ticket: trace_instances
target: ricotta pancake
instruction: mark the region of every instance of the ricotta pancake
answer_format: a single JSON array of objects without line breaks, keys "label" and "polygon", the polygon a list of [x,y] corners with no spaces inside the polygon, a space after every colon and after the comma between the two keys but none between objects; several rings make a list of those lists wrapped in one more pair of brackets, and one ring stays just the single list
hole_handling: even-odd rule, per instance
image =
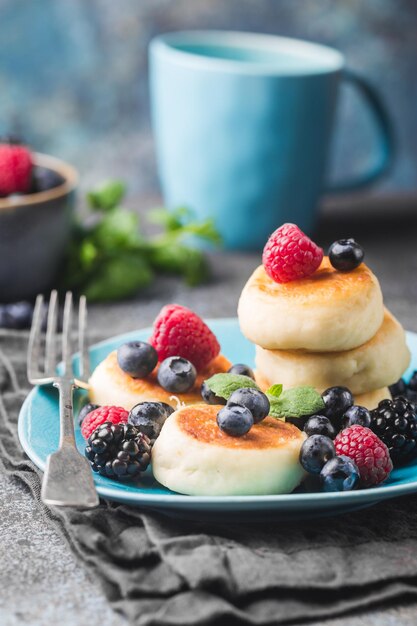
[{"label": "ricotta pancake", "polygon": [[339,385],[348,387],[354,395],[360,394],[391,385],[399,379],[410,363],[410,353],[406,343],[405,334],[401,325],[389,311],[385,310],[383,323],[372,339],[357,348],[341,352],[313,352],[281,350],[267,350],[258,346],[256,348],[256,367],[258,372],[266,382],[283,384],[285,388],[311,384],[321,392],[328,387]]},{"label": "ricotta pancake", "polygon": [[217,426],[216,417],[221,406],[198,404],[190,406],[183,407],[173,413],[166,421],[152,451],[152,469],[155,477],[163,486],[182,494],[211,496],[254,495],[289,493],[300,483],[305,474],[299,462],[300,449],[306,435],[293,425],[268,417],[253,426],[247,434],[241,437],[232,437],[222,432]]},{"label": "ricotta pancake", "polygon": [[203,381],[216,373],[226,372],[231,366],[230,360],[221,355],[212,360],[205,370],[198,374],[194,387],[189,392],[180,394],[173,394],[163,389],[159,384],[156,377],[157,369],[144,379],[134,379],[119,367],[117,360],[117,352],[113,351],[96,367],[89,381],[89,396],[92,403],[103,405],[117,405],[129,410],[135,405],[143,401],[159,401],[164,402],[176,408],[178,403],[176,398],[186,404],[201,402],[200,388]]},{"label": "ricotta pancake", "polygon": [[274,281],[267,275],[262,265],[256,269],[244,287],[239,301],[238,312],[239,321],[242,332],[249,340],[265,349],[294,350],[301,349],[317,352],[342,351],[355,348],[369,341],[381,326],[384,317],[383,300],[379,282],[370,269],[363,263],[357,268],[349,272],[341,272],[334,269],[329,262],[328,257],[324,257],[319,269],[311,276],[282,284]]}]

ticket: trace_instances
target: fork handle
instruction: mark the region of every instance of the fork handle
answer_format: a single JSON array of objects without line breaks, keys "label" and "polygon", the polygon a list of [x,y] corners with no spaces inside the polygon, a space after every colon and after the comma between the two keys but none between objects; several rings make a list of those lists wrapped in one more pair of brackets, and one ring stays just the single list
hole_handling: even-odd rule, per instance
[{"label": "fork handle", "polygon": [[68,380],[62,380],[54,383],[54,386],[58,388],[59,392],[60,431],[60,436],[59,447],[60,449],[66,446],[75,447],[74,417],[73,416],[73,394],[74,384]]}]

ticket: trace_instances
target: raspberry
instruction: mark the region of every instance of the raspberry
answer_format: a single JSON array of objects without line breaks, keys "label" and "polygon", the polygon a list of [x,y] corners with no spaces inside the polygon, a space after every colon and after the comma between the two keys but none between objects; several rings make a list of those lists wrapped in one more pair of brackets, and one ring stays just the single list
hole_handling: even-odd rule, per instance
[{"label": "raspberry", "polygon": [[354,425],[345,429],[338,434],[334,441],[337,455],[344,455],[349,457],[354,460],[359,470],[362,487],[370,487],[378,484],[384,481],[389,475],[393,468],[393,466],[387,446],[368,428],[358,425]]},{"label": "raspberry", "polygon": [[284,283],[309,276],[315,272],[320,265],[323,258],[323,250],[319,247],[310,239],[294,224],[286,223],[279,228],[271,235],[266,244],[263,253],[263,264],[266,272],[275,282]]},{"label": "raspberry", "polygon": [[33,163],[31,154],[27,147],[19,145],[0,143],[0,196],[7,196],[16,193],[28,193],[30,186]]},{"label": "raspberry", "polygon": [[123,424],[127,423],[129,413],[124,408],[115,406],[102,406],[87,414],[82,423],[81,428],[81,432],[84,438],[88,439],[95,430],[102,424],[106,422],[110,422],[113,424]]},{"label": "raspberry", "polygon": [[220,346],[214,334],[198,315],[187,308],[176,304],[171,304],[162,308],[155,321],[153,333],[149,341],[157,351],[159,360],[162,361],[171,356],[178,356],[187,359],[201,372],[220,352]]}]

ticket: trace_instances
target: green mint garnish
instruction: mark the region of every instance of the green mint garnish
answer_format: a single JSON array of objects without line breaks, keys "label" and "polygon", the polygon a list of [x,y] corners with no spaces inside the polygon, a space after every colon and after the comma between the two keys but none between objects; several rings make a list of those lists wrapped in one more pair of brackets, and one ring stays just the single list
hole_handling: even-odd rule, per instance
[{"label": "green mint garnish", "polygon": [[118,206],[125,196],[126,190],[126,186],[121,180],[109,180],[94,188],[87,193],[87,199],[91,207],[106,212]]},{"label": "green mint garnish", "polygon": [[61,273],[61,289],[85,294],[90,301],[116,300],[126,298],[147,287],[159,273],[181,275],[189,286],[196,285],[206,280],[210,272],[209,262],[204,252],[192,244],[194,240],[200,239],[217,245],[221,239],[211,218],[199,220],[190,209],[182,207],[170,211],[161,208],[147,214],[146,219],[150,219],[159,225],[159,232],[149,237],[141,226],[137,212],[122,207],[126,192],[125,182],[118,180],[110,180],[89,191],[87,195],[89,214],[85,219],[78,219],[73,226],[71,239]]},{"label": "green mint garnish", "polygon": [[323,410],[325,405],[321,396],[312,386],[301,386],[283,391],[278,398],[270,394],[268,389],[267,395],[270,401],[270,415],[280,419],[287,417],[295,418],[305,416],[312,415]]},{"label": "green mint garnish", "polygon": [[278,398],[282,393],[283,389],[283,385],[281,384],[274,384],[265,392],[267,396],[272,396],[270,397]]},{"label": "green mint garnish", "polygon": [[233,392],[242,388],[253,388],[259,390],[258,386],[253,379],[247,376],[224,373],[218,373],[205,381],[206,384],[215,395],[228,400]]}]

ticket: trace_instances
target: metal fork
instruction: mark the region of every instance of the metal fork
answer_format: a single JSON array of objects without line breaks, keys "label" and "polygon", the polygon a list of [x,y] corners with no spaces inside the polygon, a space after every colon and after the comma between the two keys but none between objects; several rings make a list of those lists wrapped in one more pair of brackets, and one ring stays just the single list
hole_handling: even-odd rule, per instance
[{"label": "metal fork", "polygon": [[29,382],[34,385],[53,385],[59,389],[60,436],[59,449],[48,457],[42,484],[41,499],[48,505],[89,508],[97,506],[99,502],[88,460],[78,452],[75,442],[73,406],[73,390],[77,387],[86,388],[89,374],[89,356],[85,338],[87,314],[86,300],[85,296],[81,296],[79,303],[78,328],[78,340],[80,356],[80,368],[79,377],[75,377],[72,361],[71,341],[72,319],[72,292],[66,292],[63,321],[62,344],[62,352],[63,370],[61,375],[57,374],[56,345],[58,302],[57,291],[51,291],[47,321],[44,367],[40,367],[43,302],[43,295],[37,295],[29,341],[27,364],[27,374]]}]

